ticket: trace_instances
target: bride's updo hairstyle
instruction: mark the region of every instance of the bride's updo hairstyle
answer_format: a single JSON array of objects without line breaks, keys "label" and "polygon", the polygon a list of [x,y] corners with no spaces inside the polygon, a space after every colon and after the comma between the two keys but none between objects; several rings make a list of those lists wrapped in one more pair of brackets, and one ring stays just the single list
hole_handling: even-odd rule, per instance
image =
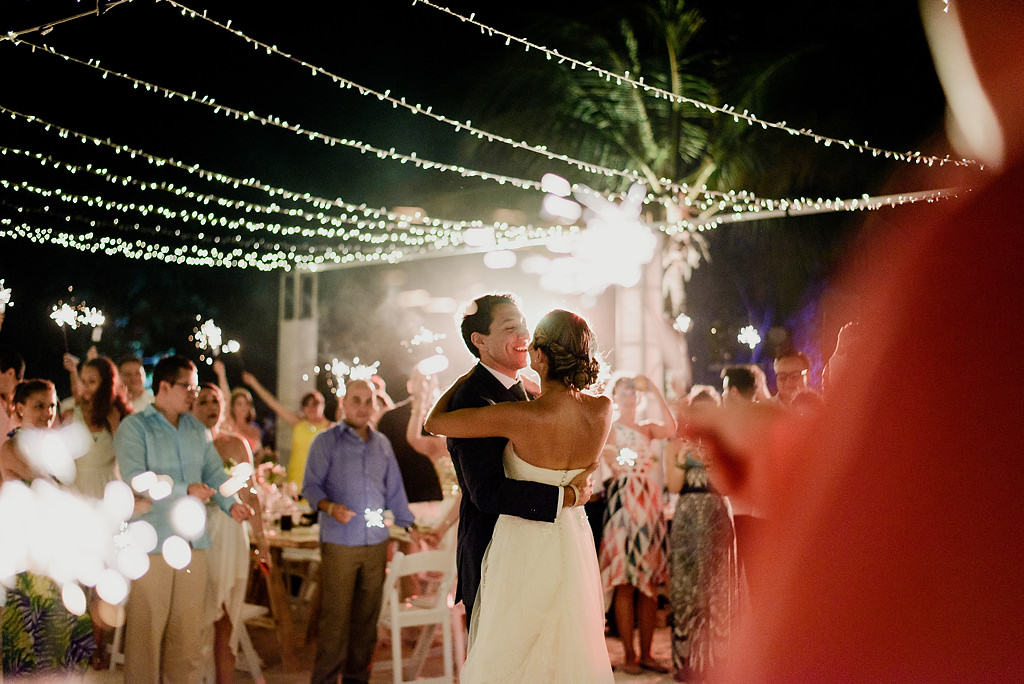
[{"label": "bride's updo hairstyle", "polygon": [[550,379],[559,380],[571,387],[581,390],[587,389],[598,379],[600,365],[592,353],[593,334],[586,321],[581,317],[569,311],[557,309],[545,315],[536,327],[532,346],[542,352],[548,360]]}]

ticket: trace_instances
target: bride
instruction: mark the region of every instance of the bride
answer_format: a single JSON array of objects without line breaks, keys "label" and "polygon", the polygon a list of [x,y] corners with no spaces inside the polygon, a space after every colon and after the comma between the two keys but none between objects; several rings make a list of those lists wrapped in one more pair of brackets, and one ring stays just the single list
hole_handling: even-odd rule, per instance
[{"label": "bride", "polygon": [[[481,584],[472,616],[469,654],[459,679],[463,682],[613,682],[605,639],[603,597],[592,534],[583,507],[562,508],[553,524],[500,515],[484,558]],[[610,398],[583,393],[597,379],[598,365],[591,352],[592,333],[586,322],[574,313],[554,309],[538,323],[529,351],[531,365],[541,377],[541,395],[534,401],[509,402],[448,412],[449,401],[468,373],[447,390],[427,417],[426,430],[451,437],[473,438],[498,436],[509,438],[502,458],[507,477],[563,486],[597,461],[610,427],[612,408]]]}]

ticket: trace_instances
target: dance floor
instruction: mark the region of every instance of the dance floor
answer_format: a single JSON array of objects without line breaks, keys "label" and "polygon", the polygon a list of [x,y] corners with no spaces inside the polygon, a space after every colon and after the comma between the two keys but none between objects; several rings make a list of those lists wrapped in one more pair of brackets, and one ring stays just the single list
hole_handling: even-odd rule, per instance
[{"label": "dance floor", "polygon": [[[248,630],[253,644],[263,660],[263,672],[266,684],[308,684],[315,652],[315,643],[299,644],[296,654],[300,669],[295,672],[283,672],[275,632],[266,626],[250,623]],[[654,657],[666,665],[671,663],[670,637],[668,627],[659,627],[655,634],[653,652]],[[639,675],[631,675],[615,672],[615,681],[639,684],[659,684],[673,682],[672,676],[645,672]],[[108,671],[101,672],[89,671],[83,681],[90,684],[110,684],[123,681],[122,672],[118,669],[112,672]],[[441,674],[441,648],[435,645],[424,668],[422,676],[436,676]],[[622,647],[618,638],[607,638],[608,648],[613,663],[620,663],[622,659]],[[375,668],[370,684],[389,684],[392,680],[390,669]],[[383,664],[389,664],[389,651],[386,642],[378,645],[377,661]],[[248,673],[240,670],[235,673],[235,683],[245,683],[254,681]],[[298,634],[306,634],[304,616],[299,615],[296,626]]]}]

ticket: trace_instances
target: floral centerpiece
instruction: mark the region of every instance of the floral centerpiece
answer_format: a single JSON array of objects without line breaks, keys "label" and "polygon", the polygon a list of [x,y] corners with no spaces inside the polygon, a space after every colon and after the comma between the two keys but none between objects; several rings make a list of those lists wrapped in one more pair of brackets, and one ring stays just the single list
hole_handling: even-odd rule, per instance
[{"label": "floral centerpiece", "polygon": [[286,469],[281,465],[272,461],[266,461],[257,466],[255,479],[261,490],[265,516],[269,520],[274,521],[286,516],[290,517],[294,524],[298,524],[301,516],[297,503],[299,495],[297,484],[288,480]]}]

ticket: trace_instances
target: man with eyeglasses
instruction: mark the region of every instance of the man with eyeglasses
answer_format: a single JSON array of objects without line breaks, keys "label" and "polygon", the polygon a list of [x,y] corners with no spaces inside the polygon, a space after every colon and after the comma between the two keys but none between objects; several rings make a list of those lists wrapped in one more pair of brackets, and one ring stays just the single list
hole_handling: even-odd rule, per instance
[{"label": "man with eyeglasses", "polygon": [[[157,546],[149,555],[149,572],[133,582],[126,609],[124,681],[129,682],[199,682],[201,659],[213,645],[200,643],[206,609],[201,599],[206,592],[208,536],[203,528],[197,535],[172,525],[172,509],[177,522],[177,507],[189,496],[205,504],[212,499],[239,523],[253,515],[249,507],[216,491],[228,478],[207,428],[190,413],[199,391],[196,366],[185,357],[175,356],[162,359],[153,370],[154,401],[142,411],[125,417],[114,435],[115,452],[122,479],[129,484],[145,472],[170,479],[170,495],[153,497],[152,509],[138,517],[154,526],[157,536]],[[179,535],[190,548],[191,557],[183,567],[177,568],[181,561],[163,555],[164,543]],[[197,510],[205,516],[202,505]]]},{"label": "man with eyeglasses", "polygon": [[803,392],[808,390],[808,386],[810,366],[810,359],[803,353],[796,350],[791,350],[776,358],[773,365],[776,377],[777,393],[773,399],[783,405],[788,407],[796,396]]}]

